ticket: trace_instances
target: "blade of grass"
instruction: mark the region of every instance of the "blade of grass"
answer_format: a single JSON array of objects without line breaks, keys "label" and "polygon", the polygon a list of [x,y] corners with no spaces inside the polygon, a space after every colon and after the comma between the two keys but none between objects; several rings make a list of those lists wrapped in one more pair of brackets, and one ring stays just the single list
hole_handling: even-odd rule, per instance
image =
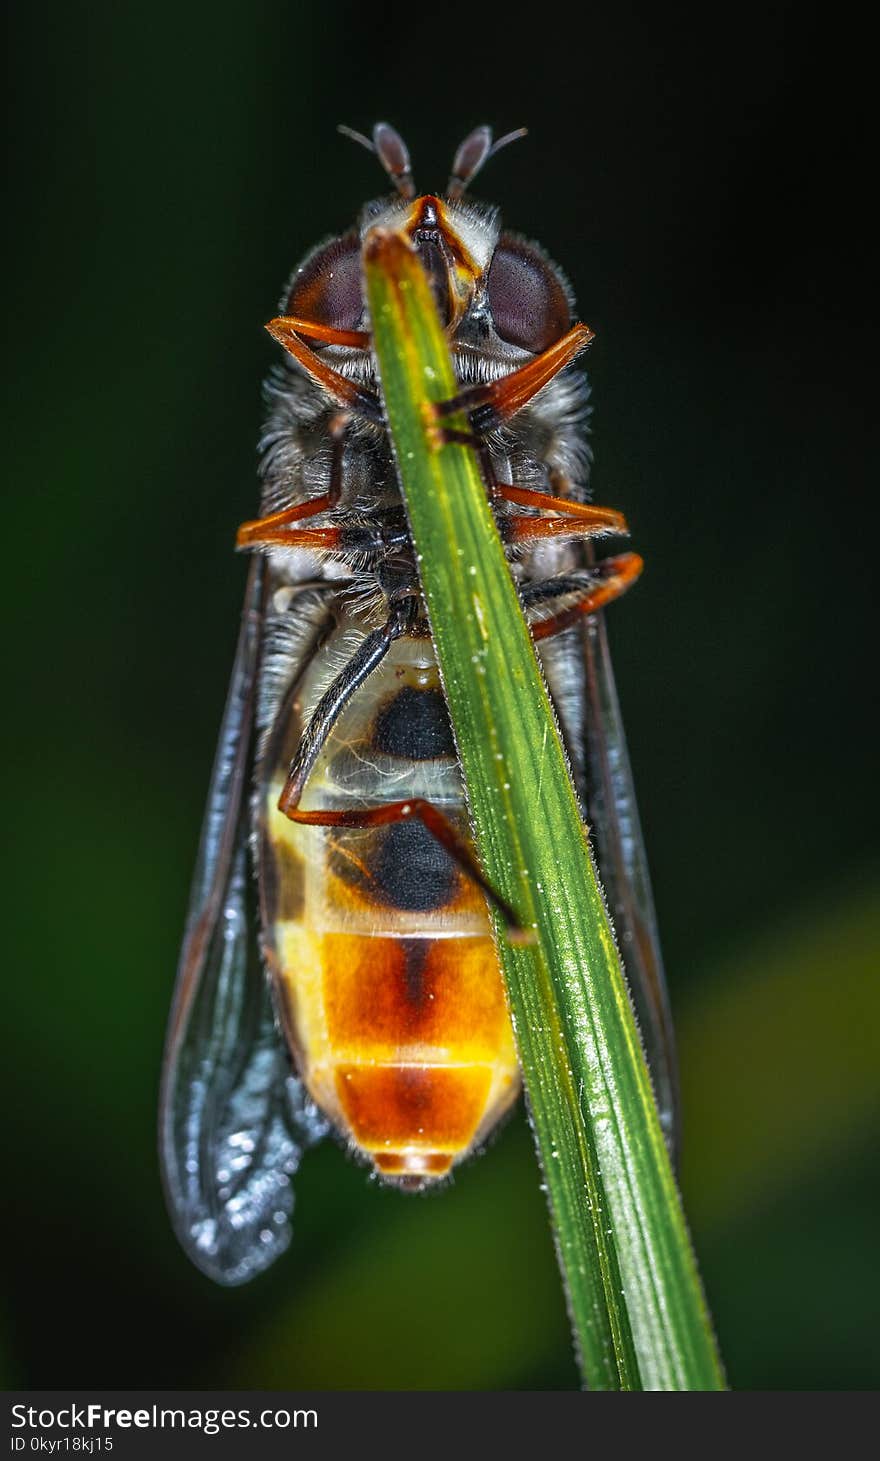
[{"label": "blade of grass", "polygon": [[[461,762],[480,860],[487,876],[535,935],[534,947],[513,946],[495,927],[576,1343],[585,1377],[593,1387],[611,1389],[714,1389],[724,1387],[722,1371],[620,964],[555,719],[471,447],[441,442],[431,404],[452,397],[457,388],[448,347],[418,257],[402,234],[376,228],[365,240],[364,269],[377,366],[439,665]],[[467,430],[467,420],[452,417],[447,424]]]}]

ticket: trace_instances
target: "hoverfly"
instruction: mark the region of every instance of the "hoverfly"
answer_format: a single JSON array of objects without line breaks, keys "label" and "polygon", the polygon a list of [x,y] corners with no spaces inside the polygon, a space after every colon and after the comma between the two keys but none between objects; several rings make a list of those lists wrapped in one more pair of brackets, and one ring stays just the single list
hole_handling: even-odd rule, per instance
[{"label": "hoverfly", "polygon": [[588,387],[570,364],[592,333],[572,323],[574,299],[564,277],[539,246],[502,228],[496,209],[464,197],[482,163],[519,133],[495,141],[480,126],[460,145],[445,194],[417,196],[405,142],[383,123],[371,139],[349,134],[377,155],[395,192],[365,206],[358,226],[312,250],[290,278],[269,331],[287,352],[266,383],[268,413],[261,443],[262,515],[239,528],[238,546],[252,551],[242,625],[211,783],[166,1047],[161,1109],[161,1149],[166,1193],[177,1234],[196,1265],[220,1283],[241,1283],[269,1265],[289,1242],[293,1176],[305,1149],[333,1129],[381,1180],[409,1190],[436,1185],[494,1129],[519,1092],[517,1058],[486,906],[487,887],[469,850],[464,792],[379,395],[361,289],[363,237],[374,224],[404,231],[421,258],[450,342],[484,479],[541,658],[592,834],[666,1128],[671,1133],[676,1098],[671,1030],[649,882],[601,607],[631,584],[642,564],[633,552],[596,556],[596,539],[627,530],[622,515],[586,502]]}]

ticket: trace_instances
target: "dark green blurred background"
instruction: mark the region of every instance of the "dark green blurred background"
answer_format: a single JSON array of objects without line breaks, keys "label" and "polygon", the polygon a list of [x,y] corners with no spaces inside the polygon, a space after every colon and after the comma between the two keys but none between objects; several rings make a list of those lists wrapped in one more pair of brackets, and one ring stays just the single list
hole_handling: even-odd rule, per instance
[{"label": "dark green blurred background", "polygon": [[165,1017],[246,566],[230,549],[236,523],[253,512],[260,383],[274,352],[262,329],[291,265],[318,238],[345,227],[381,183],[374,161],[333,132],[386,117],[406,133],[423,187],[442,188],[455,144],[478,121],[532,133],[492,163],[476,187],[565,266],[592,327],[597,499],[624,509],[649,566],[641,585],[610,617],[680,1036],[685,1120],[683,1188],[731,1380],[738,1387],[867,1387],[879,1379],[876,1116],[880,1104],[875,742],[864,710],[873,652],[864,516],[869,417],[858,401],[871,350],[861,319],[858,142],[857,36],[801,6],[738,8],[728,24],[671,7],[583,7],[584,45],[542,6],[526,26],[509,10],[268,3],[160,3],[17,6],[11,45],[12,142],[6,309],[18,331],[7,356],[12,415],[3,579],[12,670],[3,721],[8,914],[5,968],[6,1276],[0,1314],[7,1383],[33,1387],[565,1387],[577,1384],[536,1171],[522,1117],[439,1198],[419,1200],[379,1190],[331,1144],[305,1161],[293,1251],[246,1292],[220,1292],[190,1268],[171,1235],[158,1184],[153,1117]]}]

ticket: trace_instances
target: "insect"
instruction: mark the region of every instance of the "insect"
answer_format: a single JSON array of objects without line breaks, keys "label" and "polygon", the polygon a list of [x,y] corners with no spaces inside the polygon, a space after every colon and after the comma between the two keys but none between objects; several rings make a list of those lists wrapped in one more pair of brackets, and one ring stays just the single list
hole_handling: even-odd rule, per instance
[{"label": "insect", "polygon": [[636,579],[642,562],[633,552],[597,553],[598,540],[627,532],[622,514],[588,503],[587,384],[572,364],[592,334],[574,321],[571,288],[540,247],[502,228],[496,209],[465,196],[482,163],[520,133],[496,141],[480,126],[461,143],[444,195],[416,195],[406,146],[393,128],[379,123],[370,138],[349,134],[377,155],[394,192],[365,206],[358,226],[311,251],[291,277],[269,331],[286,352],[267,380],[260,517],[240,526],[237,545],[251,554],[244,614],[211,783],[166,1047],[159,1125],[164,1181],[176,1232],[197,1266],[221,1283],[241,1283],[269,1265],[290,1240],[294,1173],[306,1148],[333,1129],[381,1180],[417,1191],[437,1184],[496,1127],[520,1090],[516,1053],[487,911],[488,889],[470,848],[464,792],[377,385],[361,283],[362,239],[374,224],[401,230],[419,253],[451,345],[461,392],[448,408],[469,413],[469,434],[542,661],[590,828],[668,1133],[676,1104],[672,1037],[649,882],[601,609]]}]

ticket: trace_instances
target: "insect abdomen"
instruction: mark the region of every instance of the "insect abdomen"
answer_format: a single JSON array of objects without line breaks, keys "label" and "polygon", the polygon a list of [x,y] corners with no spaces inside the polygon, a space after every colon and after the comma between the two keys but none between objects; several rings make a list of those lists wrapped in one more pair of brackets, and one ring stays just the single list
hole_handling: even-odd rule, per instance
[{"label": "insect abdomen", "polygon": [[[504,991],[482,895],[418,821],[359,829],[298,826],[276,810],[287,764],[283,753],[266,781],[263,823],[264,905],[267,941],[287,1031],[301,1075],[317,1103],[384,1177],[414,1186],[444,1176],[498,1120],[517,1094],[519,1076]],[[430,644],[401,639],[371,683],[371,694],[356,697],[339,721],[309,781],[303,808],[368,806],[418,796],[431,800],[464,825],[461,782]],[[326,684],[332,653],[309,671],[299,697],[299,715],[305,717]]]}]

